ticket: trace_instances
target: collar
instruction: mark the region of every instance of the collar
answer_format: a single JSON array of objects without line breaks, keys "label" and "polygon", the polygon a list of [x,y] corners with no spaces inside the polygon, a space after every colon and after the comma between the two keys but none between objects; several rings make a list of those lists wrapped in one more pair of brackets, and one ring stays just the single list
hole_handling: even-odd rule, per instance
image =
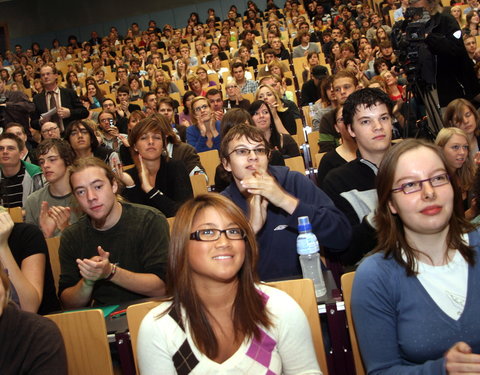
[{"label": "collar", "polygon": [[53,91],[55,94],[59,94],[60,92],[59,86],[57,85],[54,90],[47,90],[46,93],[49,93]]}]

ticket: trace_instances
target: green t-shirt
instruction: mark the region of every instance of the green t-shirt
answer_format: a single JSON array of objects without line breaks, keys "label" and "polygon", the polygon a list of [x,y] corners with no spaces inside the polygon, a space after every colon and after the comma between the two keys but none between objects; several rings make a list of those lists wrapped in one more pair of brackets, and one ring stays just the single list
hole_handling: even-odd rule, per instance
[{"label": "green t-shirt", "polygon": [[[90,258],[99,254],[96,247],[101,246],[106,251],[110,253],[110,262],[115,263],[122,268],[137,273],[151,273],[157,275],[160,279],[165,280],[166,265],[169,240],[169,227],[164,215],[159,211],[153,208],[141,205],[122,202],[122,212],[119,222],[109,229],[104,231],[96,230],[91,224],[89,217],[85,215],[76,223],[65,229],[62,234],[59,252],[61,267],[61,272],[59,284],[59,296],[64,289],[75,286],[81,278],[76,259]],[[123,288],[109,281],[100,280],[95,283],[92,295],[95,305],[105,305],[116,304],[146,297]]]}]

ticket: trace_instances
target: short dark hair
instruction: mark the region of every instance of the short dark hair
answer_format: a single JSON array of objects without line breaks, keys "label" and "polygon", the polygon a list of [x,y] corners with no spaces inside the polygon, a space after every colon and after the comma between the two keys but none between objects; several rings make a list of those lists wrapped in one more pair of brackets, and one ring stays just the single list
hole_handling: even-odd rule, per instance
[{"label": "short dark hair", "polygon": [[369,108],[376,105],[381,104],[385,104],[391,117],[393,110],[393,102],[386,93],[381,90],[377,88],[365,88],[360,90],[356,91],[349,96],[344,104],[343,109],[343,117],[345,125],[352,127],[353,123],[353,118],[358,109],[359,106],[363,105]]},{"label": "short dark hair", "polygon": [[26,131],[23,125],[19,123],[13,122],[11,122],[4,126],[4,132],[13,127],[17,127],[21,128],[22,132],[22,133],[26,135]]},{"label": "short dark hair", "polygon": [[206,93],[206,97],[215,95],[220,94],[220,95],[223,99],[223,96],[222,91],[219,90],[215,88],[211,88],[213,89],[209,89]]},{"label": "short dark hair", "polygon": [[60,157],[64,162],[66,166],[70,166],[73,162],[75,158],[75,154],[70,144],[66,141],[62,139],[57,139],[53,138],[51,139],[47,139],[41,142],[38,146],[36,152],[37,158],[48,153],[51,149],[55,147]]},{"label": "short dark hair", "polygon": [[380,73],[379,69],[382,64],[388,64],[386,60],[382,58],[376,58],[374,62],[374,70],[376,75],[380,74]]},{"label": "short dark hair", "polygon": [[117,96],[120,93],[124,93],[129,94],[130,92],[128,86],[124,85],[120,85],[122,86],[118,87],[117,92]]},{"label": "short dark hair", "polygon": [[150,92],[145,93],[143,98],[143,102],[145,103],[147,102],[149,97],[153,95],[156,96],[155,92],[151,91],[148,91]]},{"label": "short dark hair", "polygon": [[23,140],[16,135],[12,133],[7,133],[3,132],[5,133],[0,134],[0,141],[1,141],[5,139],[9,139],[14,140],[17,144],[19,151],[21,151],[25,148],[25,144]]},{"label": "short dark hair", "polygon": [[242,62],[236,61],[238,62],[233,63],[231,67],[231,71],[233,72],[233,70],[239,67],[242,67],[243,70],[245,70],[245,66]]},{"label": "short dark hair", "polygon": [[160,107],[160,104],[166,104],[170,106],[171,106],[172,109],[174,109],[174,102],[172,98],[168,97],[161,97],[158,101],[158,107]]},{"label": "short dark hair", "polygon": [[268,54],[276,56],[275,55],[275,51],[273,49],[269,48],[267,48],[263,53],[264,56]]}]

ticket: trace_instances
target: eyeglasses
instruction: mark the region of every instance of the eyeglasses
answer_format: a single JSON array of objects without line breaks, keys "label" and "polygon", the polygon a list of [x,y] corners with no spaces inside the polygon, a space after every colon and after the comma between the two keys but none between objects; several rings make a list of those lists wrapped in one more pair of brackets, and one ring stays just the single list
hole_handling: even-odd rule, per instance
[{"label": "eyeglasses", "polygon": [[198,113],[208,108],[208,105],[206,104],[199,106],[195,108],[194,109],[195,112]]},{"label": "eyeglasses", "polygon": [[56,127],[50,127],[52,128],[45,129],[40,132],[43,134],[47,134],[51,132],[53,132],[58,129],[58,126],[54,126]]},{"label": "eyeglasses", "polygon": [[215,241],[219,239],[223,232],[227,238],[231,240],[240,240],[244,239],[246,235],[244,230],[237,228],[228,228],[224,230],[214,229],[204,229],[198,230],[190,234],[190,239],[198,241]]},{"label": "eyeglasses", "polygon": [[403,191],[404,194],[409,194],[417,192],[421,190],[424,182],[429,182],[432,187],[439,187],[448,184],[450,181],[449,175],[446,173],[438,175],[426,179],[408,182],[401,185],[400,187],[392,189],[391,191],[396,193],[397,192]]},{"label": "eyeglasses", "polygon": [[262,147],[258,147],[260,148],[251,149],[245,148],[239,148],[235,149],[228,154],[231,155],[234,153],[238,156],[245,157],[249,156],[253,151],[256,156],[264,156],[268,153],[267,152],[266,148]]}]

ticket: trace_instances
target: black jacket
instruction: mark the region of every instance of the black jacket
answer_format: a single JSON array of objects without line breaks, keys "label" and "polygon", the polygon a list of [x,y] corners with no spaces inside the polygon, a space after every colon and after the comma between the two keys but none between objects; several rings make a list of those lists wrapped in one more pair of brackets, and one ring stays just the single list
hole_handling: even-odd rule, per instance
[{"label": "black jacket", "polygon": [[[439,98],[440,107],[446,107],[451,100],[458,98],[473,99],[480,91],[480,86],[474,72],[473,63],[469,58],[463,43],[458,24],[450,14],[438,13],[432,17],[427,26],[434,26],[425,41],[428,47],[435,57],[436,61],[436,80]],[[458,38],[453,35],[457,32]]]},{"label": "black jacket", "polygon": [[[89,114],[88,111],[82,104],[74,90],[64,88],[60,88],[61,106],[69,109],[71,113],[71,116],[63,119],[63,124],[66,129],[68,125],[71,121],[87,118]],[[31,126],[35,129],[40,129],[39,120],[41,114],[48,111],[46,99],[46,92],[42,92],[34,97],[33,101],[35,105],[35,111],[32,116]]]}]

